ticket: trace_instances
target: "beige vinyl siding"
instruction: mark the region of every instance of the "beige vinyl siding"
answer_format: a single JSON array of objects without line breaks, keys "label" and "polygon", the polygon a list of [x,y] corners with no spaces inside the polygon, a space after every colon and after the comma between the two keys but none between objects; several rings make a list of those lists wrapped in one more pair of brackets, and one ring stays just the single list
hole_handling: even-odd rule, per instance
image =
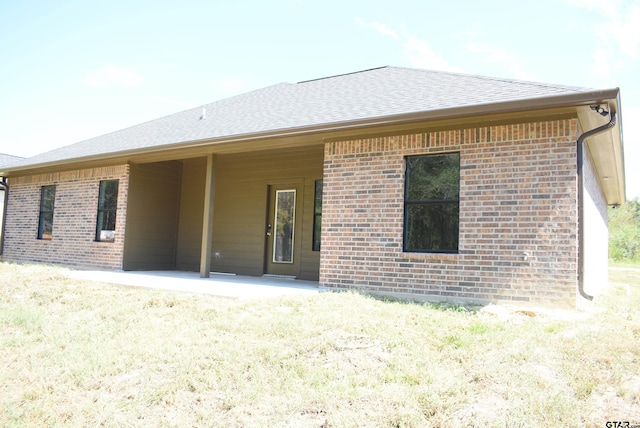
[{"label": "beige vinyl siding", "polygon": [[229,272],[250,275],[262,275],[264,270],[268,184],[281,184],[290,181],[303,182],[303,194],[297,196],[303,198],[303,213],[296,213],[296,221],[302,221],[302,235],[295,238],[301,240],[300,269],[298,277],[302,279],[317,280],[319,275],[319,252],[312,251],[313,228],[313,201],[315,180],[322,178],[323,168],[323,146],[313,146],[291,149],[224,155],[217,156],[216,169],[216,188],[214,217],[212,266],[214,271]]},{"label": "beige vinyl siding", "polygon": [[[313,227],[313,204],[315,180],[323,178],[323,145],[293,149],[222,155],[217,156],[215,166],[215,190],[212,265],[212,271],[258,276],[264,273],[265,242],[268,193],[268,185],[286,183],[290,181],[303,182],[302,213],[297,213],[297,221],[302,221],[301,235],[295,238],[301,240],[300,271],[297,276],[302,279],[318,280],[320,251],[312,251]],[[178,228],[176,269],[197,271],[199,267],[202,225],[204,185],[206,163],[204,158],[183,160],[179,226]]]},{"label": "beige vinyl siding", "polygon": [[200,255],[202,240],[202,228],[204,207],[203,203],[205,188],[206,158],[196,158],[183,161],[182,178],[182,186],[180,204],[180,215],[179,219],[176,264],[176,269],[187,271],[200,271]]},{"label": "beige vinyl siding", "polygon": [[131,165],[126,234],[124,249],[123,270],[157,270],[176,269],[176,254],[182,167],[182,163],[177,161],[164,162],[138,165]]},{"label": "beige vinyl siding", "polygon": [[320,168],[320,172],[317,176],[307,177],[304,181],[304,199],[303,204],[304,218],[300,269],[301,273],[301,279],[308,279],[318,281],[319,277],[320,251],[313,251],[314,206],[315,186],[315,180],[322,178],[322,168]]}]

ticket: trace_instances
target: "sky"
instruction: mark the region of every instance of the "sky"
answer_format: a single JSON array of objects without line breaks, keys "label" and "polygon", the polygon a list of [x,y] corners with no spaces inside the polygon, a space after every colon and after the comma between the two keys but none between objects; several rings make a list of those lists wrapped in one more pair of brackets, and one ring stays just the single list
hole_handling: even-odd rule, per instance
[{"label": "sky", "polygon": [[123,1],[95,2],[67,0],[0,0],[0,153],[26,157],[214,101],[278,83],[302,81],[389,65],[603,89],[620,88],[626,171],[627,199],[640,196],[640,99],[640,0],[540,0],[533,2],[497,1],[367,0],[282,0],[260,1],[238,0]]}]

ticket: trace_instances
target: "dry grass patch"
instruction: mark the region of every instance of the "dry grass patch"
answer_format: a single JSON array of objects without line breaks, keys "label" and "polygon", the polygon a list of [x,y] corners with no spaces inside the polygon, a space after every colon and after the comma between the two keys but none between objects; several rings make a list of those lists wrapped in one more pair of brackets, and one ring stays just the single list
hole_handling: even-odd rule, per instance
[{"label": "dry grass patch", "polygon": [[308,297],[287,297],[254,301],[239,301],[208,296],[107,285],[68,279],[60,268],[0,264],[0,426],[261,426],[304,427],[384,426],[392,427],[455,426],[603,426],[607,420],[640,420],[640,272],[621,277],[612,270],[612,288],[597,303],[593,313],[557,317],[550,313],[515,311],[496,313],[444,306],[385,302],[352,293],[325,293]]}]

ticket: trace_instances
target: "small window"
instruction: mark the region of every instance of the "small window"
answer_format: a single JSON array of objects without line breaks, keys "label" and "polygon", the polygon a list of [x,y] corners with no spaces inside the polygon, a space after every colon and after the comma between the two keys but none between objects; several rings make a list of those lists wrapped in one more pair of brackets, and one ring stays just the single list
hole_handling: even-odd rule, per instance
[{"label": "small window", "polygon": [[113,242],[115,239],[116,215],[117,209],[118,185],[118,180],[100,181],[98,208],[96,234],[95,241],[108,242]]},{"label": "small window", "polygon": [[323,184],[323,180],[316,180],[315,183],[314,213],[313,243],[312,251],[320,251],[321,241],[321,234],[322,212],[322,202]]},{"label": "small window", "polygon": [[404,210],[404,250],[408,252],[429,252],[454,253],[458,251],[459,222],[459,197],[460,169],[459,152],[446,154],[414,156],[406,158],[405,205]]},{"label": "small window", "polygon": [[41,187],[41,194],[39,218],[38,234],[37,239],[52,240],[55,195],[56,185],[50,185]]}]

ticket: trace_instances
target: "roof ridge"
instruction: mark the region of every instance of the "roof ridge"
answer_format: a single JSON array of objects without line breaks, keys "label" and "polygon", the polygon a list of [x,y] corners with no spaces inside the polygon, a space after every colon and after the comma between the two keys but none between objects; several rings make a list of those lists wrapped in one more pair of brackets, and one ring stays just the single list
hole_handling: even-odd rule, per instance
[{"label": "roof ridge", "polygon": [[295,84],[302,84],[316,81],[329,79],[334,78],[351,75],[377,70],[385,68],[396,68],[398,67],[384,66],[379,66],[381,67],[376,67],[368,69],[361,70],[353,72],[345,73],[318,78],[301,81],[300,81]]},{"label": "roof ridge", "polygon": [[423,69],[410,67],[386,65],[386,66],[375,67],[352,72],[328,76],[312,79],[297,82],[296,84],[301,84],[313,82],[346,76],[364,73],[387,68],[388,69],[405,70],[415,72],[463,77],[476,79],[486,81],[490,81],[508,83],[516,83],[526,85],[533,87],[563,89],[578,92],[593,90],[593,88],[570,85],[557,84],[527,80],[502,77],[495,77],[469,73],[430,69]]}]

